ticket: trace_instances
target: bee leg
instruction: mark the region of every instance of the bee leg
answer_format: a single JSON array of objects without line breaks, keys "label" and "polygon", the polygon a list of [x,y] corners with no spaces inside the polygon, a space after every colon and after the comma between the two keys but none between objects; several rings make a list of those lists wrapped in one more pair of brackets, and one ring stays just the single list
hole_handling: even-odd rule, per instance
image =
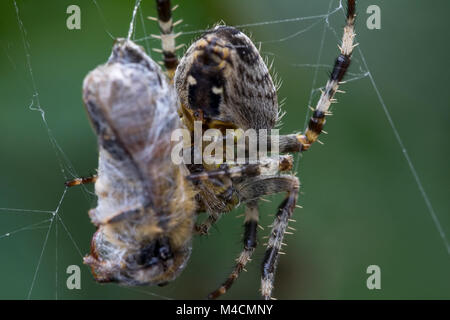
[{"label": "bee leg", "polygon": [[98,177],[97,175],[93,175],[93,176],[77,178],[70,180],[66,181],[65,184],[66,187],[71,187],[86,184],[91,183],[95,183]]},{"label": "bee leg", "polygon": [[212,292],[208,295],[208,299],[215,299],[227,292],[238,277],[242,270],[245,270],[245,267],[248,262],[251,261],[251,257],[256,247],[257,243],[256,239],[259,216],[257,201],[251,201],[246,204],[244,227],[245,228],[243,241],[244,245],[244,249],[236,260],[236,263],[231,273],[222,285],[216,290]]}]

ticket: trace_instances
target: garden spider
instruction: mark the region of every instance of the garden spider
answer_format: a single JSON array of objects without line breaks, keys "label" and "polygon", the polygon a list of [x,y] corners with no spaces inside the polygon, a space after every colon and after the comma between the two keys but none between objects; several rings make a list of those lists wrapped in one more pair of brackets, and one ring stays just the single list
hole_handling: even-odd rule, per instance
[{"label": "garden spider", "polygon": [[[286,197],[279,206],[268,239],[262,266],[261,293],[264,299],[271,299],[276,268],[284,237],[292,228],[288,226],[295,208],[299,189],[299,180],[292,172],[292,156],[262,157],[255,163],[211,165],[204,162],[175,164],[169,160],[173,146],[170,136],[175,129],[186,128],[195,135],[195,123],[201,123],[202,134],[209,129],[224,131],[228,129],[271,129],[277,124],[279,112],[276,89],[267,67],[256,48],[248,37],[233,27],[218,26],[207,32],[190,47],[179,62],[176,54],[175,35],[170,0],[156,0],[160,35],[153,36],[161,39],[163,60],[167,77],[143,50],[129,39],[117,39],[109,61],[88,74],[83,85],[83,98],[91,121],[98,137],[99,149],[99,161],[98,176],[66,182],[67,187],[94,181],[98,201],[97,207],[88,213],[98,229],[92,240],[91,253],[84,261],[90,265],[97,281],[105,282],[112,281],[130,285],[147,284],[162,285],[175,278],[185,266],[190,254],[193,233],[207,234],[209,229],[223,213],[230,211],[240,203],[245,204],[245,212],[243,248],[230,275],[218,289],[209,294],[209,298],[217,298],[229,289],[250,260],[257,244],[257,230],[259,217],[258,202],[262,196],[286,191]],[[278,137],[279,153],[307,151],[322,131],[329,108],[349,65],[354,43],[355,0],[349,0],[340,53],[304,134],[282,135]],[[207,217],[203,223],[195,225],[197,214],[206,211]],[[188,151],[196,153],[190,145]]]}]

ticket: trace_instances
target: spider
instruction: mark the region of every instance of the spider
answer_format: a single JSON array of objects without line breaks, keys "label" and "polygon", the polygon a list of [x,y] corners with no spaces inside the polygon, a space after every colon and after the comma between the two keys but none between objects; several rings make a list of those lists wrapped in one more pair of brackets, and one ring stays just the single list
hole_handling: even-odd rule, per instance
[{"label": "spider", "polygon": [[[244,33],[232,27],[219,25],[208,31],[192,44],[181,59],[177,59],[174,28],[170,0],[156,0],[157,9],[160,34],[153,37],[161,39],[163,62],[167,74],[138,46],[129,39],[117,39],[108,62],[92,71],[86,76],[83,86],[83,99],[90,119],[98,138],[99,150],[98,175],[66,182],[67,187],[95,181],[95,191],[98,197],[97,207],[89,212],[92,221],[98,228],[91,241],[91,253],[83,261],[91,266],[96,281],[105,282],[112,281],[128,285],[163,285],[176,278],[186,265],[191,251],[191,240],[194,234],[206,234],[222,215],[240,204],[245,205],[243,248],[231,273],[219,288],[209,294],[208,298],[215,299],[228,291],[249,261],[257,245],[258,203],[262,196],[283,192],[287,194],[276,212],[262,263],[261,294],[264,299],[271,299],[277,264],[285,234],[294,228],[289,226],[296,205],[300,182],[292,171],[292,153],[307,151],[322,131],[330,105],[349,66],[354,43],[355,0],[348,0],[346,19],[340,51],[325,87],[310,119],[305,133],[282,135],[277,137],[281,156],[260,158],[256,163],[224,163],[219,166],[203,162],[175,164],[169,160],[174,145],[170,137],[174,130],[184,128],[195,135],[195,124],[200,123],[203,134],[206,130],[249,129],[260,130],[273,128],[279,119],[277,91],[267,67],[253,43]],[[207,218],[201,223],[196,223],[198,213],[206,212]],[[189,145],[188,151],[195,153],[194,147]]]}]

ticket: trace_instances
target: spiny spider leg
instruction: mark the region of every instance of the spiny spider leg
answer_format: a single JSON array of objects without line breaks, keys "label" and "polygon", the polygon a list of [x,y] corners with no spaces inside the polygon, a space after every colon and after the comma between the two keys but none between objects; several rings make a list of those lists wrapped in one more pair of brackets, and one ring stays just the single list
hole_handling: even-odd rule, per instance
[{"label": "spiny spider leg", "polygon": [[[315,142],[321,132],[330,106],[334,101],[333,97],[338,90],[339,85],[343,78],[350,64],[351,56],[354,46],[353,42],[355,35],[354,31],[355,11],[355,0],[348,0],[346,23],[340,48],[341,53],[336,60],[335,64],[324,90],[321,95],[314,112],[309,122],[308,127],[304,135],[299,135],[298,140],[302,145],[301,151],[308,150],[311,144]],[[296,181],[289,190],[286,198],[280,205],[273,224],[262,266],[261,291],[263,296],[266,300],[271,299],[277,262],[283,242],[284,235],[288,226],[289,220],[295,208],[299,189],[298,181],[295,177]]]},{"label": "spiny spider leg", "polygon": [[[334,97],[337,92],[344,93],[338,89],[350,65],[353,49],[356,45],[354,43],[355,34],[354,29],[355,15],[355,0],[348,0],[348,4],[346,16],[346,25],[343,33],[341,46],[339,46],[340,54],[336,60],[328,81],[315,108],[312,116],[309,121],[308,126],[304,134],[279,135],[279,153],[300,152],[308,150],[313,142],[318,141],[318,137],[321,133],[324,125],[326,115],[330,115],[329,109],[332,103],[337,102]],[[268,136],[267,145],[270,146],[270,136]]]},{"label": "spiny spider leg", "polygon": [[[189,175],[187,178],[192,181],[209,181],[215,185],[223,186],[223,191],[221,195],[225,198],[232,195],[232,182],[238,179],[251,178],[259,175],[263,171],[284,172],[292,169],[293,161],[292,156],[288,155],[281,155],[278,159],[272,158],[266,159],[265,163],[248,164],[230,168],[223,164],[221,169],[206,171]],[[195,226],[196,233],[203,235],[208,234],[211,226],[214,225],[225,212],[211,211],[213,212],[207,212],[208,216],[202,223]]]},{"label": "spiny spider leg", "polygon": [[218,169],[214,170],[207,171],[203,171],[199,173],[193,173],[187,176],[187,179],[191,181],[205,181],[214,178],[228,177],[231,178],[248,177],[252,177],[260,174],[261,164],[257,163],[255,164],[248,164],[240,166],[232,167],[231,168],[225,165]]},{"label": "spiny spider leg", "polygon": [[237,260],[237,263],[230,275],[220,288],[213,292],[207,298],[214,299],[225,293],[231,286],[250,259],[253,252],[256,246],[256,230],[259,216],[256,204],[260,197],[281,192],[288,192],[287,197],[279,207],[277,215],[272,225],[272,229],[269,240],[262,267],[262,273],[261,288],[262,294],[265,299],[270,299],[273,287],[276,266],[285,233],[288,226],[289,220],[295,208],[299,187],[299,181],[295,176],[287,175],[275,175],[263,177],[259,176],[253,178],[238,191],[240,193],[242,201],[247,204],[244,240],[244,250]]},{"label": "spiny spider leg", "polygon": [[291,185],[286,197],[280,205],[273,223],[272,224],[272,229],[268,241],[267,246],[262,265],[261,288],[261,293],[265,300],[271,299],[275,275],[279,254],[282,254],[281,249],[283,244],[283,239],[291,217],[296,206],[299,188],[299,183],[297,178],[290,176],[284,179],[290,179]]},{"label": "spiny spider leg", "polygon": [[[298,140],[302,145],[301,151],[308,150],[311,144],[315,142],[320,134],[325,123],[325,117],[327,114],[330,106],[334,101],[333,97],[338,90],[339,85],[343,78],[350,64],[352,51],[355,46],[353,42],[355,35],[354,31],[355,11],[355,0],[348,0],[346,23],[340,48],[341,53],[336,60],[335,64],[324,90],[321,95],[314,112],[309,122],[308,127],[304,135],[299,135]],[[299,187],[297,179],[297,183],[292,185],[285,200],[280,205],[276,217],[272,225],[272,228],[262,266],[261,290],[263,296],[266,300],[271,299],[275,274],[278,258],[283,242],[284,235],[288,226],[289,220],[295,208]]]},{"label": "spiny spider leg", "polygon": [[212,292],[208,295],[208,299],[215,299],[227,292],[238,277],[240,273],[244,270],[247,263],[251,261],[251,257],[256,247],[257,243],[257,230],[259,217],[258,206],[258,201],[251,201],[246,204],[244,227],[244,239],[243,237],[244,249],[236,260],[236,264],[231,273],[223,284],[216,290]]},{"label": "spiny spider leg", "polygon": [[157,49],[153,49],[154,51],[162,53],[163,57],[163,63],[166,69],[168,76],[169,80],[172,81],[177,67],[179,62],[176,54],[176,50],[184,46],[182,45],[176,47],[175,40],[180,34],[174,34],[173,30],[174,26],[175,26],[182,22],[182,20],[178,20],[177,22],[173,23],[172,16],[172,11],[176,9],[178,6],[171,8],[171,0],[156,0],[158,18],[148,17],[149,19],[157,21],[159,26],[160,31],[160,35],[152,34],[152,37],[156,38],[161,40],[162,50]]},{"label": "spiny spider leg", "polygon": [[341,46],[339,46],[340,50],[340,54],[336,60],[328,81],[323,91],[312,116],[309,121],[308,127],[304,135],[298,137],[303,146],[303,150],[308,150],[311,144],[315,142],[320,134],[325,123],[325,117],[329,112],[330,105],[335,102],[334,96],[336,92],[339,92],[338,88],[350,65],[351,57],[355,45],[353,43],[355,35],[354,29],[355,15],[355,0],[348,0],[348,4],[346,16],[346,25],[343,33]]}]

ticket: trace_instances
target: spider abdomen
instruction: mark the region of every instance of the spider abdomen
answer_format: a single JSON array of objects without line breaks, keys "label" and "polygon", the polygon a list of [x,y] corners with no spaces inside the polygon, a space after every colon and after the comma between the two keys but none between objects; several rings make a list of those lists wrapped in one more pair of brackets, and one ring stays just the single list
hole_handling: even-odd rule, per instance
[{"label": "spider abdomen", "polygon": [[175,76],[175,83],[182,105],[194,113],[194,118],[201,118],[211,121],[218,121],[231,124],[242,129],[270,129],[275,125],[278,117],[278,105],[276,89],[268,69],[252,41],[243,33],[233,27],[223,26],[218,26],[212,30],[207,32],[189,48],[178,67]]}]

